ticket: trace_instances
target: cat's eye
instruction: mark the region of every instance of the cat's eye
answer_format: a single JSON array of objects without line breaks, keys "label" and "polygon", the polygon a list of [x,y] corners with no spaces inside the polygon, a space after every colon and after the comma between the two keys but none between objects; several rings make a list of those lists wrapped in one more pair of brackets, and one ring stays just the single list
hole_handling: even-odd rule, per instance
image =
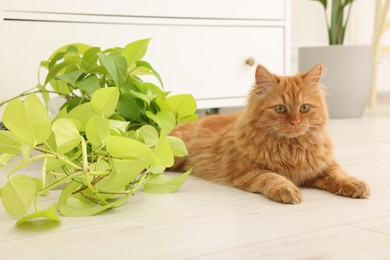
[{"label": "cat's eye", "polygon": [[275,111],[280,114],[282,114],[286,112],[287,110],[286,106],[284,105],[276,105],[275,107]]},{"label": "cat's eye", "polygon": [[310,105],[306,104],[304,104],[300,106],[299,111],[302,113],[307,113],[310,109]]}]

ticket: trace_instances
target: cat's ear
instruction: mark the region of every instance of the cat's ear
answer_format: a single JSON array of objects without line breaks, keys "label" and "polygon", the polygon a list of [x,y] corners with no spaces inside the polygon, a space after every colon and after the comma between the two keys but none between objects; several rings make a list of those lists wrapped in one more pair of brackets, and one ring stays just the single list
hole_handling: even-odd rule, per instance
[{"label": "cat's ear", "polygon": [[255,77],[256,79],[256,86],[259,88],[267,87],[271,87],[273,84],[277,82],[277,81],[273,74],[267,70],[264,66],[260,65],[258,65],[256,69]]},{"label": "cat's ear", "polygon": [[316,65],[307,72],[303,74],[303,81],[309,85],[318,85],[320,81],[323,69],[323,64],[321,63]]}]

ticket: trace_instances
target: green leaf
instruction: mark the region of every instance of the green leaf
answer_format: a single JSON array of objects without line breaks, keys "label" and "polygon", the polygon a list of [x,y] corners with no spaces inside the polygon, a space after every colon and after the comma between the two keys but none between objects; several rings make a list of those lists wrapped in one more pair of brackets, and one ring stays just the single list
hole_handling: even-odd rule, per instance
[{"label": "green leaf", "polygon": [[96,75],[93,74],[81,80],[78,80],[76,83],[76,87],[85,92],[89,95],[92,95],[96,90],[100,88],[100,85],[99,80]]},{"label": "green leaf", "polygon": [[104,144],[105,140],[110,134],[110,126],[109,122],[106,118],[98,116],[95,116],[88,121],[86,125],[85,132],[88,139],[88,141],[92,143],[92,145],[99,147],[103,144]]},{"label": "green leaf", "polygon": [[[133,75],[137,75],[141,74],[141,75],[146,73],[152,75],[154,75],[158,80],[162,88],[164,87],[162,80],[159,74],[148,62],[144,61],[136,61],[136,66],[137,68],[130,73]],[[138,73],[139,70],[141,70],[141,73]]]},{"label": "green leaf", "polygon": [[321,3],[321,4],[326,11],[327,7],[327,0],[314,0],[312,1],[317,1]]},{"label": "green leaf", "polygon": [[125,80],[127,75],[127,63],[126,58],[122,56],[117,54],[111,55],[106,55],[102,53],[98,53],[97,55],[98,55],[100,61],[107,71],[115,83],[117,87],[121,87]]},{"label": "green leaf", "polygon": [[86,124],[90,118],[95,116],[99,116],[99,114],[95,112],[92,108],[90,104],[90,102],[88,102],[77,106],[68,113],[66,117],[72,119],[74,119],[80,122],[81,123],[80,132],[86,131],[85,130],[85,128]]},{"label": "green leaf", "polygon": [[143,159],[147,161],[151,165],[159,165],[159,162],[157,158],[150,148],[144,144],[138,141],[124,137],[108,136],[106,139],[106,148],[107,152],[116,157],[126,159]]},{"label": "green leaf", "polygon": [[[105,178],[97,184],[97,187],[100,192],[107,192],[105,193],[113,192],[124,191],[126,186],[131,182],[148,166],[148,162],[142,159],[132,160],[125,160],[113,159],[112,162],[114,171],[109,176]],[[105,196],[111,198],[115,198],[118,196],[114,194],[110,196],[109,195]]]},{"label": "green leaf", "polygon": [[135,97],[140,99],[144,101],[149,105],[150,105],[151,101],[155,99],[158,96],[152,93],[153,92],[148,91],[147,94],[140,93],[132,90],[130,90],[129,93]]},{"label": "green leaf", "polygon": [[0,167],[1,169],[1,165],[6,166],[8,161],[16,155],[9,154],[7,153],[3,153],[1,154],[0,155]]},{"label": "green leaf", "polygon": [[123,135],[127,130],[127,128],[130,122],[128,121],[115,120],[109,119],[109,123],[111,130],[120,135]]},{"label": "green leaf", "polygon": [[29,144],[33,146],[43,143],[47,139],[48,139],[51,133],[51,123],[46,108],[35,94],[31,94],[23,102],[17,99],[10,102],[5,109],[3,117],[3,123],[21,142]]},{"label": "green leaf", "polygon": [[85,51],[85,52],[82,58],[83,62],[81,64],[84,69],[88,71],[97,66],[97,63],[98,57],[97,53],[101,52],[101,49],[98,47],[92,47]]},{"label": "green leaf", "polygon": [[175,95],[167,98],[166,101],[172,110],[177,116],[177,119],[178,123],[188,122],[189,120],[188,119],[192,120],[197,118],[197,116],[193,117],[196,112],[196,102],[193,96],[189,94],[183,94],[181,95]]},{"label": "green leaf", "polygon": [[21,151],[24,159],[28,159],[30,156],[31,155],[32,147],[30,144],[23,143],[22,145],[21,143]]},{"label": "green leaf", "polygon": [[171,178],[168,177],[162,174],[150,175],[147,179],[146,183],[144,185],[144,192],[149,193],[156,194],[171,193],[177,191],[191,173],[192,169],[178,176]]},{"label": "green leaf", "polygon": [[68,83],[73,86],[77,85],[76,84],[76,82],[84,72],[84,70],[77,70],[73,71],[63,75],[59,75],[55,77],[58,79],[60,79]]},{"label": "green leaf", "polygon": [[53,127],[52,128],[55,135],[55,138],[57,147],[56,151],[59,153],[63,154],[68,152],[79,145],[81,141],[81,137],[77,128],[73,120],[72,119],[62,118],[63,119],[59,119],[53,123]]},{"label": "green leaf", "polygon": [[12,132],[5,130],[0,130],[0,154],[2,154],[6,153],[10,155],[15,155],[20,153],[21,148],[21,144],[17,138]]},{"label": "green leaf", "polygon": [[2,193],[2,202],[4,207],[8,214],[15,216],[19,216],[25,214],[29,209],[33,201],[36,189],[36,184],[34,180],[30,177],[26,175],[21,174],[16,176],[9,180],[3,188]]},{"label": "green leaf", "polygon": [[[60,59],[66,54],[72,52],[77,52],[81,54],[85,53],[91,46],[81,43],[74,43],[70,44],[67,44],[59,48],[55,51],[53,53],[49,58],[49,61],[56,61]],[[60,58],[55,59],[59,53],[62,54],[58,57]]]},{"label": "green leaf", "polygon": [[169,167],[173,166],[174,162],[174,158],[170,143],[169,142],[167,138],[163,133],[158,140],[155,149],[154,147],[154,151],[162,166]]},{"label": "green leaf", "polygon": [[109,117],[113,114],[115,113],[115,109],[117,105],[119,98],[119,89],[116,87],[110,87],[108,88],[103,88],[96,90],[93,94],[91,98],[91,102],[90,103],[93,110],[100,115],[101,115],[108,118]]},{"label": "green leaf", "polygon": [[174,128],[176,124],[176,120],[175,117],[172,112],[165,110],[161,111],[160,111],[156,114],[151,113],[153,112],[147,111],[146,112],[146,116],[155,122],[160,128],[162,133],[168,135]]},{"label": "green leaf", "polygon": [[65,187],[60,196],[57,208],[63,216],[70,216],[75,217],[86,216],[90,216],[95,215],[116,205],[116,201],[103,206],[97,204],[93,202],[82,198],[77,194],[73,194],[81,185],[75,182],[72,182]]},{"label": "green leaf", "polygon": [[142,101],[140,101],[129,94],[124,94],[123,92],[120,96],[118,103],[116,108],[118,112],[119,113],[128,120],[131,121],[138,121],[138,122],[142,121],[142,114],[145,109],[145,107]]},{"label": "green leaf", "polygon": [[55,203],[48,209],[44,210],[35,212],[31,214],[29,214],[19,219],[16,223],[18,225],[22,224],[32,219],[40,218],[44,218],[50,220],[59,222],[60,220],[57,214],[56,209],[56,203]]},{"label": "green leaf", "polygon": [[[73,66],[78,63],[73,60],[67,60],[69,61],[65,61],[56,65],[52,68],[49,71],[47,75],[45,80],[44,85],[45,86],[55,78],[61,71],[70,66]],[[57,88],[52,84],[53,89],[57,92]]]},{"label": "green leaf", "polygon": [[126,58],[129,69],[130,70],[135,67],[135,62],[141,60],[144,56],[147,50],[148,46],[149,43],[151,39],[143,39],[131,43],[125,46],[124,50],[122,51],[122,55]]},{"label": "green leaf", "polygon": [[48,107],[49,99],[50,99],[50,95],[47,91],[43,85],[39,84],[38,83],[37,87],[41,93],[40,93],[46,107]]},{"label": "green leaf", "polygon": [[155,146],[159,138],[157,130],[152,126],[150,125],[144,125],[137,130],[142,137],[144,143],[149,147]]},{"label": "green leaf", "polygon": [[180,138],[173,136],[167,136],[167,138],[169,142],[174,155],[174,156],[181,157],[188,155],[188,152],[186,148],[185,144]]},{"label": "green leaf", "polygon": [[89,202],[85,200],[83,200],[76,196],[71,196],[65,200],[64,204],[60,205],[62,206],[57,207],[60,212],[63,216],[78,217],[88,216],[92,216],[104,211],[115,206],[117,202],[115,201],[106,205],[102,206],[93,202]]}]

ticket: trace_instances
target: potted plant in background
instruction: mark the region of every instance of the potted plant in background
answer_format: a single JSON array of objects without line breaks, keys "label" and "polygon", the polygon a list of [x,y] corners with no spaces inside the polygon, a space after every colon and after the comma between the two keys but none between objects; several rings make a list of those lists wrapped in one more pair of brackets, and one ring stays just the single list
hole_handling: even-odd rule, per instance
[{"label": "potted plant in background", "polygon": [[344,45],[344,39],[352,5],[355,0],[331,0],[330,20],[328,19],[327,12],[329,5],[328,0],[316,0],[323,6],[328,30],[329,46],[313,47],[303,47],[299,48],[299,66],[300,70],[306,70],[315,64],[322,62],[324,65],[324,70],[322,82],[326,88],[327,95],[326,98],[330,117],[335,118],[358,117],[362,115],[369,99],[373,64],[372,46],[361,45],[353,46],[348,46]]}]

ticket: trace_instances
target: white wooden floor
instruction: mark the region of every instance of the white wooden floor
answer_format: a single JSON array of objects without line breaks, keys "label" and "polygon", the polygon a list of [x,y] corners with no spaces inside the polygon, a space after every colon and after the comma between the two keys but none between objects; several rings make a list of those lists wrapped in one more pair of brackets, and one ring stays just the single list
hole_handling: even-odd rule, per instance
[{"label": "white wooden floor", "polygon": [[[0,208],[0,259],[200,259],[390,259],[390,104],[380,106],[374,111],[366,111],[364,118],[331,120],[329,128],[335,144],[336,155],[340,163],[350,174],[367,181],[371,185],[372,197],[368,200],[359,200],[339,197],[323,191],[307,189],[303,190],[304,201],[298,205],[284,205],[273,202],[260,195],[214,184],[192,176],[177,193],[165,195],[153,195],[138,193],[121,208],[94,217],[76,218],[62,218],[62,222],[48,227],[39,222],[19,227],[15,226],[15,221]],[[0,184],[4,184],[4,172],[0,172]],[[48,205],[52,203],[52,198],[47,198]]]}]

